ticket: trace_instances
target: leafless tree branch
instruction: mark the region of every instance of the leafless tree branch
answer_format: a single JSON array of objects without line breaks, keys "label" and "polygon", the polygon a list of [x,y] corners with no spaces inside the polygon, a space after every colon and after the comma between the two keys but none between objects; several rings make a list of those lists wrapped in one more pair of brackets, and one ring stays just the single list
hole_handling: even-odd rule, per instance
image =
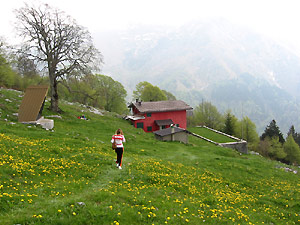
[{"label": "leafless tree branch", "polygon": [[83,27],[78,25],[71,17],[66,15],[65,13],[46,4],[43,4],[38,7],[30,6],[26,3],[25,6],[15,11],[19,22],[16,27],[20,36],[26,37],[25,44],[26,48],[20,49],[25,55],[38,62],[46,65],[48,72],[50,84],[51,102],[51,109],[58,112],[58,95],[57,90],[58,80],[65,76],[71,76],[76,71],[82,74],[87,74],[93,69],[99,69],[99,67],[103,62],[101,53],[94,47],[90,33]]}]

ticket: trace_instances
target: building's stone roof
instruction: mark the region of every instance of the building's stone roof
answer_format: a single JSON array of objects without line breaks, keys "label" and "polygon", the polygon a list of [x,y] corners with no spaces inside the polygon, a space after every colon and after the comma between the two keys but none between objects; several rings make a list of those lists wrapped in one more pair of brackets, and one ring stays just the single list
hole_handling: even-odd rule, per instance
[{"label": "building's stone roof", "polygon": [[176,111],[186,110],[190,110],[194,109],[183,101],[179,100],[174,100],[172,101],[165,101],[147,102],[136,102],[132,103],[138,110],[139,112],[144,113],[157,112]]},{"label": "building's stone roof", "polygon": [[[162,129],[163,130],[154,131],[153,133],[159,136],[166,136],[172,134],[172,130],[171,126],[170,128]],[[173,126],[174,131],[173,133],[186,132],[186,130],[182,128],[174,127]]]}]

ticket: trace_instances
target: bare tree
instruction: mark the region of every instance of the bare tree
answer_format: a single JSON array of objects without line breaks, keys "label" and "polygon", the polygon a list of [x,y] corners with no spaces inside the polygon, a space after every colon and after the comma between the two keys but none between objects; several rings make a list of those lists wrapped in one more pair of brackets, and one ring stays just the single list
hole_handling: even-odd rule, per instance
[{"label": "bare tree", "polygon": [[26,3],[25,6],[15,11],[18,22],[16,26],[19,35],[24,38],[23,48],[19,50],[30,58],[43,65],[47,70],[49,77],[51,100],[51,104],[50,109],[59,113],[60,110],[58,106],[58,84],[61,80],[73,75],[74,74],[88,74],[93,70],[97,70],[102,62],[102,57],[99,51],[94,47],[90,33],[83,27],[78,25],[75,20],[58,9],[53,8],[46,4],[43,4],[38,7],[30,6]]}]

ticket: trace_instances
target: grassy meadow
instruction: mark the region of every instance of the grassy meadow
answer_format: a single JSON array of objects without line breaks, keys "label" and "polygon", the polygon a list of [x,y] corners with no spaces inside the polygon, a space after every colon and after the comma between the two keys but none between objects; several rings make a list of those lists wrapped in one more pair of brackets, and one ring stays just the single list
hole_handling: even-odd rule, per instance
[{"label": "grassy meadow", "polygon": [[[284,171],[281,167],[286,166],[278,162],[268,160],[256,155],[243,155],[233,150],[216,146],[194,137],[189,136],[189,144],[162,142],[155,140],[153,134],[135,128],[115,114],[107,113],[102,117],[77,104],[69,104],[61,102],[62,118],[54,118],[54,131],[47,131],[38,126],[17,123],[16,113],[22,97],[22,93],[10,90],[0,89],[0,224],[86,224],[105,224],[109,225],[120,224],[184,224],[300,224],[300,175]],[[116,153],[111,149],[110,138],[117,128],[123,129],[126,139],[122,170],[115,168]],[[47,110],[48,101],[42,114],[46,117],[53,114]],[[90,120],[76,119],[83,114]]]},{"label": "grassy meadow", "polygon": [[191,127],[193,128],[189,128],[188,130],[199,135],[209,139],[215,142],[219,143],[236,142],[236,140],[224,135],[221,135],[215,132],[204,127]]}]

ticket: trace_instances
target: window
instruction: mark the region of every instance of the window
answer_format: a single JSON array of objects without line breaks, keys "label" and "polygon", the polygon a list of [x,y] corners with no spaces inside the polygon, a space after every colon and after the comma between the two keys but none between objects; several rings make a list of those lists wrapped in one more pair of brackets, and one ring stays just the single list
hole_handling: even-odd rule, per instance
[{"label": "window", "polygon": [[151,117],[153,115],[151,113],[147,113],[147,117]]},{"label": "window", "polygon": [[137,128],[142,128],[143,130],[144,126],[143,122],[139,122],[138,124],[137,122]]},{"label": "window", "polygon": [[147,131],[152,131],[152,126],[148,126],[147,129]]},{"label": "window", "polygon": [[162,129],[165,129],[166,127],[166,125],[162,125]]}]

